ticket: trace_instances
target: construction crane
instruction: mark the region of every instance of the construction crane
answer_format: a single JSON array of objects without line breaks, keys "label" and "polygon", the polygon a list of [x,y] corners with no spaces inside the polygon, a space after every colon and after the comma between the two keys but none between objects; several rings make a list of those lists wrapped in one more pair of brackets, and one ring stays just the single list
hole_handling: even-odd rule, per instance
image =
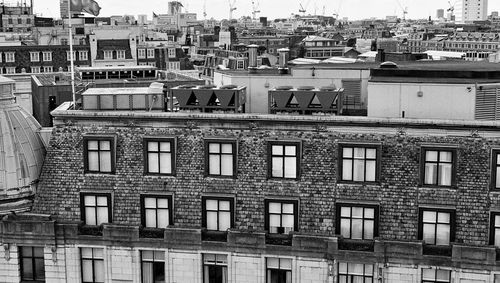
[{"label": "construction crane", "polygon": [[256,20],[256,15],[261,12],[259,8],[260,8],[260,5],[258,1],[252,1],[252,11],[253,19]]},{"label": "construction crane", "polygon": [[237,9],[235,5],[236,5],[236,0],[233,0],[231,3],[231,0],[228,0],[229,6],[229,20],[232,20],[233,16],[233,12]]},{"label": "construction crane", "polygon": [[450,21],[454,21],[454,11],[455,7],[454,7],[458,1],[457,1],[453,4],[452,5],[450,1],[448,1],[449,7],[447,10],[449,13],[449,19]]},{"label": "construction crane", "polygon": [[303,3],[299,3],[300,6],[299,13],[302,13],[303,16],[305,16],[305,14],[307,11],[307,7],[309,6],[310,0],[308,0],[307,5],[306,3],[305,7],[301,4]]},{"label": "construction crane", "polygon": [[406,16],[408,13],[408,7],[403,7],[403,6],[399,0],[397,0],[398,3],[403,12],[403,21],[406,21]]}]

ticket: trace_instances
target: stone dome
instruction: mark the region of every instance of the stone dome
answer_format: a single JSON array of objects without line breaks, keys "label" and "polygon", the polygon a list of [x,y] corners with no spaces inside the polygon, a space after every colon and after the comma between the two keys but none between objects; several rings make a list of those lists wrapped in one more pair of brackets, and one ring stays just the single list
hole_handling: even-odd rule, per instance
[{"label": "stone dome", "polygon": [[39,123],[17,103],[13,95],[14,81],[10,79],[0,76],[0,215],[13,211],[20,212],[30,210],[33,197],[36,191],[36,186],[45,156],[45,149],[38,132],[41,128]]}]

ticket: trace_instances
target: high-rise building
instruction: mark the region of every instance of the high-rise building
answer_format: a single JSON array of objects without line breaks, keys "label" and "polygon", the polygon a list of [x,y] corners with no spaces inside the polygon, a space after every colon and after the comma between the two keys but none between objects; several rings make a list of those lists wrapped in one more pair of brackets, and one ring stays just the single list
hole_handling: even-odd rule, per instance
[{"label": "high-rise building", "polygon": [[455,17],[455,21],[459,23],[478,21],[486,20],[488,15],[488,0],[461,0],[455,4],[454,11]]},{"label": "high-rise building", "polygon": [[438,9],[436,14],[436,18],[439,19],[444,18],[444,9]]}]

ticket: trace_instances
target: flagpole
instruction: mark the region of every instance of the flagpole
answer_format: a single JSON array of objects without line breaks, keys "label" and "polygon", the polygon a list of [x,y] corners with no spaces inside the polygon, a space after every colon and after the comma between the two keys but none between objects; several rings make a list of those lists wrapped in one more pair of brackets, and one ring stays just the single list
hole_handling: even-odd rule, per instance
[{"label": "flagpole", "polygon": [[67,0],[68,2],[68,11],[69,29],[69,33],[70,53],[70,65],[71,71],[70,69],[71,75],[71,85],[72,89],[73,105],[73,109],[76,110],[76,102],[75,85],[74,64],[73,43],[72,21],[71,12],[71,0]]}]

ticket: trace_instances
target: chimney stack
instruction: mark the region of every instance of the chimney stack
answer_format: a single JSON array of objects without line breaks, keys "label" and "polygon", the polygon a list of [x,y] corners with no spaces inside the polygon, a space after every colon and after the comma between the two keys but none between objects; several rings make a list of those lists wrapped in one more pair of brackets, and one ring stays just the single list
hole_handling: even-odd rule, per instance
[{"label": "chimney stack", "polygon": [[247,46],[248,50],[249,61],[249,65],[248,70],[249,68],[249,73],[256,73],[257,69],[257,57],[258,45],[256,45],[252,44],[254,45],[249,45]]},{"label": "chimney stack", "polygon": [[290,50],[287,48],[280,48],[282,49],[278,49],[279,57],[279,73],[282,74],[288,74],[288,68],[289,54]]}]

